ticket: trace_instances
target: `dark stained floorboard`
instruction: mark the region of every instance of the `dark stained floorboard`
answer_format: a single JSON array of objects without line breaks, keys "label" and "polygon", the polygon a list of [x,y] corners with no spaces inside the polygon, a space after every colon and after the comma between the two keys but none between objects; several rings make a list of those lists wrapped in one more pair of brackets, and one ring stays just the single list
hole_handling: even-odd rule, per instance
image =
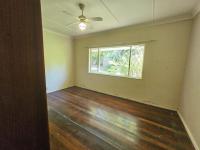
[{"label": "dark stained floorboard", "polygon": [[54,150],[165,150],[194,150],[194,149],[181,121],[176,112],[147,105],[116,97],[92,91],[76,87],[73,87],[48,94],[49,117],[49,121],[51,144],[51,149]]}]

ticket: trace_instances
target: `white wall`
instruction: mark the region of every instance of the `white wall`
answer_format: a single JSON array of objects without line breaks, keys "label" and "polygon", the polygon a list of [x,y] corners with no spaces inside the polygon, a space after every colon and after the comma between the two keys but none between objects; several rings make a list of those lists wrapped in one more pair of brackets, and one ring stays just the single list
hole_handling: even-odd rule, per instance
[{"label": "white wall", "polygon": [[45,29],[43,33],[44,45],[45,65],[46,81],[47,93],[51,92],[69,87],[74,85],[74,56],[72,39],[68,36],[59,35],[59,34],[46,30]]},{"label": "white wall", "polygon": [[196,17],[194,21],[192,34],[190,42],[191,42],[189,50],[188,57],[185,74],[184,84],[182,96],[179,113],[180,113],[184,121],[186,126],[192,137],[192,139],[195,145],[200,149],[200,15]]},{"label": "white wall", "polygon": [[[170,109],[177,110],[181,94],[181,90],[185,65],[185,62],[189,44],[189,36],[191,32],[191,27],[192,23],[189,19],[189,21],[185,21],[161,25],[149,26],[129,27],[125,27],[120,29],[116,29],[109,31],[93,34],[88,36],[84,36],[77,39],[75,39],[75,43],[76,85],[81,87],[90,89],[105,93],[138,101],[140,102],[167,108]],[[153,42],[147,43],[146,46],[144,59],[143,80],[138,80],[127,78],[93,74],[88,74],[88,47],[99,46],[111,46],[120,43],[132,43],[142,41],[148,41],[151,40],[156,40]]]}]

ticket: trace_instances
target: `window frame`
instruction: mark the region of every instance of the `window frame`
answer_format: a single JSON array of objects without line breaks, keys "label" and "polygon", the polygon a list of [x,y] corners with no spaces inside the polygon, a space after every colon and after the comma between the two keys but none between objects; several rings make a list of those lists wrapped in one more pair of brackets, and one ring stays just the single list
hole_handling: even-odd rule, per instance
[{"label": "window frame", "polygon": [[[88,61],[89,59],[88,64],[88,73],[91,74],[103,75],[108,76],[118,77],[127,78],[138,80],[143,80],[144,68],[144,59],[146,47],[146,44],[145,43],[141,43],[141,44],[123,45],[113,46],[95,47],[90,47],[88,50],[88,57],[89,57]],[[129,54],[130,52],[129,56],[129,60],[128,75],[119,75],[103,73],[99,72],[100,66],[100,49],[103,48],[115,48],[117,47],[130,47]],[[140,46],[138,45],[144,46],[144,51],[143,58],[142,67],[141,78],[138,78],[130,76],[131,59],[132,51],[132,46]],[[96,72],[91,72],[91,59],[90,61],[91,57],[90,58],[91,54],[91,49],[98,49],[98,71]]]}]

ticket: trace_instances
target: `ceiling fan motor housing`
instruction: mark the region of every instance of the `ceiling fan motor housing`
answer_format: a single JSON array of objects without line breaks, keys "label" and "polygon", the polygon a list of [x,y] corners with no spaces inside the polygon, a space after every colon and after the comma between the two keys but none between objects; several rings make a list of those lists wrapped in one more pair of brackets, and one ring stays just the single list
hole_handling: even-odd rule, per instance
[{"label": "ceiling fan motor housing", "polygon": [[82,14],[78,17],[81,22],[86,22],[86,18],[87,19],[83,14],[83,10],[84,12],[85,5],[81,3],[78,4],[78,5],[82,12]]},{"label": "ceiling fan motor housing", "polygon": [[79,17],[80,21],[86,21],[86,17],[84,15],[80,15]]}]

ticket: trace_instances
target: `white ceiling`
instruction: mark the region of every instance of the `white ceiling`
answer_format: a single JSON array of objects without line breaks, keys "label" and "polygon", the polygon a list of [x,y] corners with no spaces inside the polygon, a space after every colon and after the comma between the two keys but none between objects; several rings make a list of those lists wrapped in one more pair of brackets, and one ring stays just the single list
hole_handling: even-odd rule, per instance
[{"label": "white ceiling", "polygon": [[[63,34],[74,36],[107,30],[120,27],[139,24],[150,22],[154,20],[156,21],[168,18],[176,17],[177,18],[184,17],[192,14],[192,13],[199,1],[200,0],[155,0],[155,6],[152,0],[41,0],[42,4],[42,10],[43,28],[51,30]],[[97,17],[95,16],[103,17],[104,20],[101,22],[94,22],[90,23],[88,28],[84,31],[80,31],[77,24],[69,25],[70,24],[77,21],[74,16],[80,16],[81,12],[77,4],[81,2],[85,4],[86,6],[84,13],[85,17]],[[68,12],[68,14],[62,12],[64,11]]]}]

